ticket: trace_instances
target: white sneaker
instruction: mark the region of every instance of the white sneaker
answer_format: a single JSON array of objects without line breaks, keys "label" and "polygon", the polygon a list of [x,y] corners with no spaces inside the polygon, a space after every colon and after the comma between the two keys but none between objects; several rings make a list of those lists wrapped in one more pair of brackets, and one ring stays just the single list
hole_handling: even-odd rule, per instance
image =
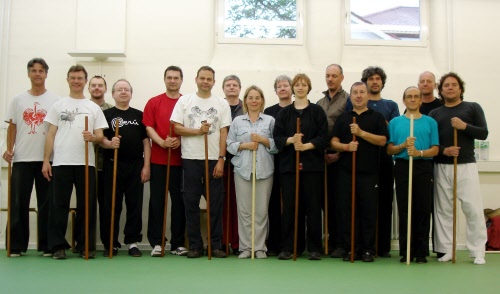
[{"label": "white sneaker", "polygon": [[238,258],[241,259],[246,259],[251,257],[251,252],[249,251],[243,251],[243,252],[239,254]]},{"label": "white sneaker", "polygon": [[161,247],[160,245],[156,245],[151,252],[151,256],[154,257],[160,257],[161,255]]},{"label": "white sneaker", "polygon": [[256,251],[255,253],[255,257],[258,259],[266,259],[267,257],[266,253],[263,251]]},{"label": "white sneaker", "polygon": [[187,248],[183,247],[179,247],[176,249],[169,252],[173,255],[183,256],[187,255],[188,251]]},{"label": "white sneaker", "polygon": [[446,254],[437,260],[440,262],[447,262],[451,260],[452,260],[452,254],[450,253],[446,253]]},{"label": "white sneaker", "polygon": [[476,257],[474,261],[474,264],[478,265],[482,265],[486,263],[485,258],[483,257]]}]

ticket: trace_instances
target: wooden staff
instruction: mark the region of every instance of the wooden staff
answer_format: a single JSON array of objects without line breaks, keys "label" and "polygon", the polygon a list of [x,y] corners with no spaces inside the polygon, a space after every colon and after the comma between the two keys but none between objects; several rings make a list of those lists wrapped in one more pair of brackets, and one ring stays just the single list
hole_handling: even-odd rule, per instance
[{"label": "wooden staff", "polygon": [[[205,187],[206,193],[205,191],[206,196],[207,226],[208,249],[208,260],[211,260],[212,251],[211,248],[211,239],[210,218],[210,196],[209,175],[209,171],[208,150],[208,135],[206,132],[204,135],[205,158]],[[202,121],[202,123],[207,123],[207,121]]]},{"label": "wooden staff", "polygon": [[[165,256],[164,255],[165,247],[166,221],[167,223],[168,198],[169,192],[170,168],[171,162],[171,147],[168,147],[167,165],[166,178],[166,184],[164,202],[163,226],[162,232],[161,251],[161,257]],[[170,125],[169,128],[169,137],[172,137],[172,125]]]},{"label": "wooden staff", "polygon": [[[295,173],[296,171],[295,178],[295,210],[294,231],[294,245],[293,260],[296,261],[297,255],[297,249],[298,227],[298,217],[299,195],[299,181],[300,159],[300,152],[296,150],[296,164]],[[297,134],[300,134],[300,118],[297,118],[296,126]]]},{"label": "wooden staff", "polygon": [[[113,251],[114,245],[113,247],[114,227],[115,210],[116,194],[116,187],[117,167],[118,153],[118,149],[114,149],[113,175],[112,186],[111,212],[110,238],[109,249],[109,259],[112,259],[113,255]],[[115,118],[115,137],[119,137],[119,120]]]},{"label": "wooden staff", "polygon": [[[409,156],[409,166],[408,189],[408,203],[407,210],[408,208],[407,225],[407,241],[406,260],[406,264],[409,265],[411,258],[411,238],[412,216],[412,187],[413,165],[413,156]],[[414,117],[412,113],[410,116],[410,137],[413,137],[414,133]]]},{"label": "wooden staff", "polygon": [[[355,200],[356,192],[355,194],[356,182],[356,151],[352,151],[352,186],[351,191],[352,189],[351,200],[351,251],[350,262],[354,264],[355,248],[354,244],[355,240],[355,206],[356,202]],[[352,134],[352,141],[355,142],[356,140],[356,135]],[[356,117],[353,117],[353,124],[356,124]]]},{"label": "wooden staff", "polygon": [[[85,140],[85,260],[88,260],[89,256],[89,160],[88,156],[89,146],[89,142]],[[88,116],[85,116],[85,131],[88,131]]]},{"label": "wooden staff", "polygon": [[[456,155],[454,158],[453,183],[453,234],[452,263],[456,263],[456,241],[457,219],[457,172],[458,158]],[[454,128],[454,147],[458,147],[457,140],[457,130],[458,129]]]},{"label": "wooden staff", "polygon": [[227,175],[227,187],[226,192],[227,190],[226,209],[226,239],[226,255],[229,255],[229,236],[230,216],[230,195],[231,195],[230,191],[231,185],[230,186],[231,177],[230,166],[231,164],[228,160]]},{"label": "wooden staff", "polygon": [[[8,160],[8,196],[7,211],[8,209],[7,218],[7,257],[10,257],[11,253],[10,254],[11,240],[11,190],[12,182],[11,178],[12,170],[12,162]],[[9,122],[9,126],[7,132],[7,149],[9,153],[12,153],[13,145],[13,134],[12,130],[13,126],[12,119],[10,119]]]},{"label": "wooden staff", "polygon": [[251,246],[251,259],[254,259],[255,253],[255,211],[256,179],[256,150],[253,150],[252,169],[252,219]]},{"label": "wooden staff", "polygon": [[328,255],[328,237],[329,239],[328,230],[328,193],[327,186],[328,188],[327,181],[327,164],[325,159],[324,166],[324,216],[324,249],[325,255]]}]

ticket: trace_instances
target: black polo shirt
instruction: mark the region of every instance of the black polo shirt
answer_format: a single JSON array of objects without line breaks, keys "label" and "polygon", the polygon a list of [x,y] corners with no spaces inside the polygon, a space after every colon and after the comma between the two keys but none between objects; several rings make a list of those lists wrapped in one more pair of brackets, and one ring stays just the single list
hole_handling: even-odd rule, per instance
[{"label": "black polo shirt", "polygon": [[[346,144],[352,141],[352,134],[350,130],[350,123],[351,125],[354,117],[356,117],[356,122],[363,131],[373,134],[388,137],[387,124],[382,114],[378,112],[369,109],[358,115],[355,111],[344,112],[337,120],[333,128],[332,135],[335,137],[339,138],[340,142]],[[374,145],[361,138],[357,137],[357,141],[359,142],[358,149],[356,153],[356,173],[377,173],[379,165],[379,150],[380,146]],[[350,171],[352,168],[352,152],[340,152],[339,165],[342,168]]]}]

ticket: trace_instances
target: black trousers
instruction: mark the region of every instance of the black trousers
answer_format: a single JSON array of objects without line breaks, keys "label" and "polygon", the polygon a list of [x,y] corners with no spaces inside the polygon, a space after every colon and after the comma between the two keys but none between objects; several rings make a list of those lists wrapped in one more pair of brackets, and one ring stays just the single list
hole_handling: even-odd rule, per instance
[{"label": "black trousers", "polygon": [[340,184],[338,180],[338,163],[334,162],[327,166],[327,186],[328,208],[328,231],[329,237],[328,242],[329,252],[330,252],[337,248],[343,248],[343,238],[341,234],[341,227],[340,227],[342,211],[340,210],[339,201],[338,197],[336,193],[336,186]]},{"label": "black trousers", "polygon": [[52,184],[46,180],[41,172],[43,162],[15,162],[12,167],[12,175],[11,179],[12,183],[11,214],[10,219],[11,229],[10,242],[12,251],[26,252],[28,248],[30,228],[29,227],[29,209],[31,196],[34,182],[37,198],[38,217],[37,221],[38,229],[38,251],[48,251],[47,236],[49,209],[49,202]]},{"label": "black trousers", "polygon": [[377,214],[378,252],[380,254],[386,253],[390,251],[391,245],[392,212],[393,208],[394,190],[394,163],[391,156],[387,155],[385,146],[383,147],[380,156],[379,183],[378,214]]},{"label": "black trousers", "polygon": [[[108,212],[106,211],[104,191],[104,187],[107,185],[112,185],[112,183],[108,183],[105,181],[104,172],[103,170],[96,170],[96,180],[97,178],[96,187],[96,193],[98,205],[99,219],[99,231],[100,239],[103,244],[107,243],[106,240],[109,240],[109,233],[107,235],[106,232],[107,231],[109,232],[109,225],[107,230],[106,224],[104,220]],[[108,237],[105,236],[108,235]]]},{"label": "black trousers", "polygon": [[[85,173],[85,166],[58,166],[52,167],[53,178],[52,176],[53,191],[52,198],[50,202],[49,217],[48,246],[50,250],[56,251],[62,249],[69,249],[70,247],[65,237],[67,228],[70,203],[73,187],[75,187],[77,204],[75,230],[76,250],[81,251],[85,250]],[[89,231],[88,236],[89,250],[94,252],[96,244],[95,236],[96,222],[95,173],[95,167],[89,166],[88,206],[89,218]]]},{"label": "black trousers", "polygon": [[[124,229],[124,243],[127,244],[142,242],[142,222],[143,194],[144,186],[141,182],[141,172],[145,161],[142,158],[137,160],[118,160],[116,182],[115,205],[113,239],[113,247],[122,247],[118,239],[120,219],[123,205],[123,200],[125,200],[126,210],[126,223]],[[112,192],[113,170],[114,168],[113,161],[104,161],[104,173],[105,183],[104,191],[105,215],[100,217],[100,221],[104,222],[103,231],[101,235],[104,247],[109,250],[110,240],[109,241],[110,233],[111,215],[112,203]]]},{"label": "black trousers", "polygon": [[[433,164],[432,160],[413,160],[412,188],[412,209],[411,232],[411,256],[416,257],[420,257],[429,256],[429,237],[431,213],[431,204],[433,188]],[[397,160],[395,164],[395,170],[396,190],[399,218],[399,234],[400,256],[406,256],[407,246],[408,205],[409,164],[409,160]]]},{"label": "black trousers", "polygon": [[[299,183],[299,212],[298,219],[297,254],[304,252],[304,236],[307,229],[307,250],[310,252],[321,252],[322,246],[322,220],[321,213],[323,194],[323,172],[300,172]],[[283,195],[283,211],[281,223],[281,251],[286,251],[293,252],[294,229],[295,211],[295,174],[289,173],[280,173]]]},{"label": "black trousers", "polygon": [[273,184],[269,202],[268,212],[269,226],[268,232],[267,245],[268,251],[272,251],[277,252],[280,250],[281,228],[281,218],[282,214],[281,210],[282,200],[280,176],[275,176],[273,180]]},{"label": "black trousers", "polygon": [[[378,190],[377,186],[378,182],[378,178],[376,174],[370,174],[356,173],[355,198],[355,253],[360,254],[367,252],[374,254],[375,234],[375,225],[376,221]],[[350,252],[351,246],[351,221],[352,177],[351,170],[339,169],[339,184],[336,189],[339,199],[339,205],[342,212],[342,233],[345,252]]]},{"label": "black trousers", "polygon": [[[188,238],[191,250],[195,249],[202,250],[204,244],[201,236],[200,225],[200,210],[199,205],[201,195],[206,195],[205,190],[205,160],[197,160],[183,159],[184,185],[184,202],[186,214],[186,219]],[[212,175],[218,160],[209,160],[209,164],[210,214],[211,244],[212,250],[221,249],[222,227],[222,208],[224,196],[224,187],[222,178],[215,179]]]},{"label": "black trousers", "polygon": [[[167,165],[151,164],[150,197],[149,204],[148,227],[147,237],[151,246],[161,245],[164,216],[164,209],[166,189],[166,179]],[[183,175],[181,166],[170,166],[170,172],[169,185],[168,189],[170,194],[171,204],[169,208],[171,212],[171,251],[184,246],[185,240],[186,221],[183,194]]]}]

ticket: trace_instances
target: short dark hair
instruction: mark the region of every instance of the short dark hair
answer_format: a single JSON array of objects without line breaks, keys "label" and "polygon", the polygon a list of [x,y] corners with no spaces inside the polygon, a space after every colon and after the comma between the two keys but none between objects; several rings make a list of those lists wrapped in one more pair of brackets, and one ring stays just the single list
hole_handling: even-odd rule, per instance
[{"label": "short dark hair", "polygon": [[115,86],[117,83],[122,81],[127,83],[130,87],[130,91],[131,95],[133,93],[133,89],[129,81],[125,79],[120,79],[116,81],[112,86],[112,95],[115,91]]},{"label": "short dark hair", "polygon": [[67,77],[69,78],[69,74],[72,72],[84,72],[86,81],[88,78],[88,74],[84,66],[80,65],[81,64],[77,64],[70,67],[67,73]]},{"label": "short dark hair", "polygon": [[367,88],[367,86],[365,82],[359,81],[354,83],[353,83],[350,89],[350,93],[349,91],[350,95],[352,93],[352,89],[356,86],[362,85],[366,86],[364,87]]},{"label": "short dark hair", "polygon": [[43,58],[33,58],[28,62],[27,67],[28,73],[31,67],[32,68],[36,62],[37,63],[40,64],[44,69],[46,73],[48,72],[49,68],[49,67]]},{"label": "short dark hair", "polygon": [[209,66],[203,66],[198,69],[196,77],[198,77],[200,72],[204,70],[209,71],[211,71],[213,74],[215,80],[215,73],[214,69]]},{"label": "short dark hair", "polygon": [[239,77],[235,75],[229,75],[225,77],[222,84],[222,88],[224,89],[224,86],[227,81],[229,81],[233,80],[237,82],[241,90],[241,82]]},{"label": "short dark hair", "polygon": [[369,66],[369,67],[364,70],[363,69],[361,81],[366,84],[368,79],[369,78],[374,75],[378,75],[381,77],[382,81],[382,89],[384,88],[387,78],[387,76],[382,68],[377,66]]},{"label": "short dark hair", "polygon": [[305,74],[304,73],[300,73],[296,75],[295,76],[292,81],[291,85],[292,89],[292,93],[295,94],[293,88],[294,85],[300,81],[303,80],[307,83],[309,89],[308,90],[308,95],[312,89],[311,82],[310,78]]},{"label": "short dark hair", "polygon": [[176,71],[180,73],[180,76],[182,80],[183,78],[183,72],[181,68],[177,66],[172,66],[174,65],[167,67],[165,71],[164,72],[164,80],[165,78],[168,70],[169,71]]},{"label": "short dark hair", "polygon": [[291,78],[289,76],[285,75],[280,75],[275,79],[274,84],[274,89],[276,93],[277,88],[277,84],[282,81],[288,81],[290,86],[291,86],[292,82]]},{"label": "short dark hair", "polygon": [[107,88],[107,83],[105,79],[103,79],[105,78],[99,75],[95,75],[90,79],[89,84],[89,86],[92,80],[93,79],[95,78],[102,79],[104,82],[105,87]]},{"label": "short dark hair", "polygon": [[444,98],[441,92],[442,92],[442,90],[443,84],[446,79],[446,78],[451,77],[455,78],[458,81],[459,87],[461,90],[460,99],[463,100],[463,96],[465,91],[465,83],[457,73],[453,72],[449,72],[449,73],[444,74],[440,79],[438,86],[438,93],[440,97],[444,102]]}]

